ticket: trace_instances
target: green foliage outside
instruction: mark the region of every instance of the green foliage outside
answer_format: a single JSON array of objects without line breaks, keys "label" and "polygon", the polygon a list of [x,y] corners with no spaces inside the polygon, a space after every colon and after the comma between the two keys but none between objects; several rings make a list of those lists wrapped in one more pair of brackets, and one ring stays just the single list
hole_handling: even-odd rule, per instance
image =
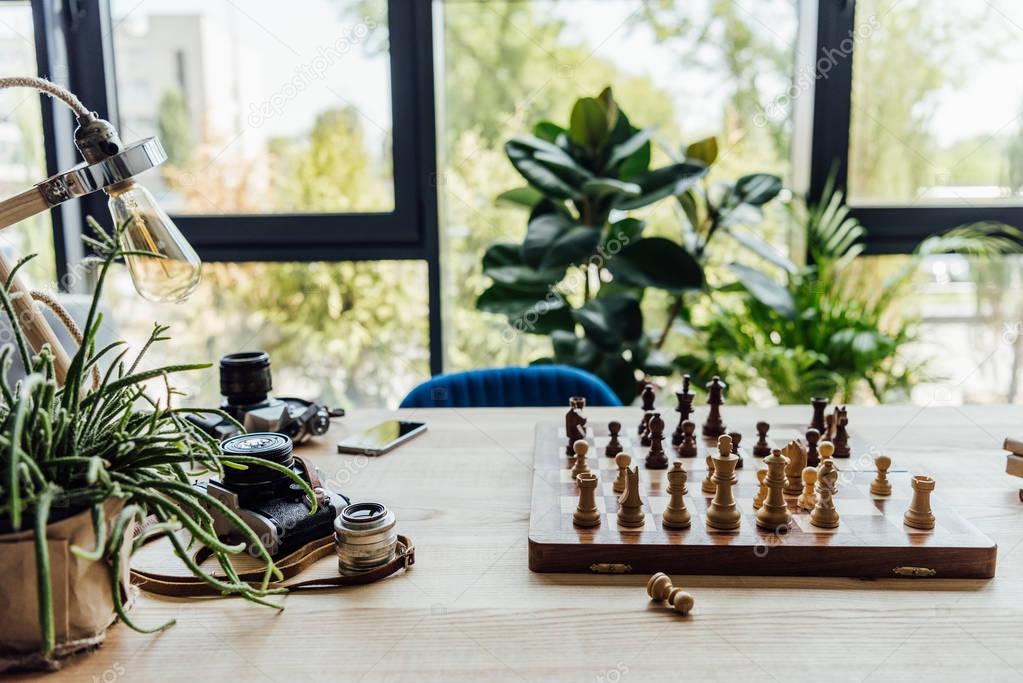
[{"label": "green foliage outside", "polygon": [[[725,0],[605,3],[630,8],[625,25],[603,27],[656,46],[657,55],[681,74],[672,84],[657,83],[631,55],[598,49],[603,38],[571,10],[593,6],[587,2],[494,0],[483,3],[444,3],[438,41],[444,47],[437,98],[442,116],[438,176],[442,212],[446,363],[451,370],[528,363],[553,354],[545,335],[517,335],[509,341],[505,317],[475,310],[475,300],[492,284],[482,269],[481,256],[492,243],[521,243],[528,227],[519,208],[492,199],[521,180],[501,150],[504,142],[539,120],[568,121],[573,101],[610,83],[633,117],[657,131],[650,165],[665,166],[684,142],[717,136],[722,152],[707,176],[711,186],[758,171],[788,179],[792,122],[786,117],[769,117],[762,126],[753,122],[789,84],[794,72],[795,0],[767,0],[745,9]],[[277,368],[298,368],[287,385],[341,404],[393,404],[414,382],[427,376],[425,274],[422,264],[384,263],[322,264],[306,279],[297,272],[306,266],[207,264],[207,287],[199,293],[195,304],[213,312],[209,325],[189,325],[179,346],[203,350],[210,356],[258,343],[273,354]],[[866,194],[894,186],[907,193],[934,179],[934,169],[917,155],[899,152],[906,141],[957,161],[964,153],[941,149],[932,138],[912,138],[939,106],[934,94],[969,74],[969,54],[996,52],[980,21],[953,26],[957,13],[928,12],[923,1],[879,2],[857,4],[857,14],[882,16],[885,35],[856,53],[857,84],[872,84],[871,92],[855,92],[851,186]],[[267,152],[276,168],[305,170],[292,177],[275,174],[272,191],[255,193],[237,168],[222,168],[213,155],[230,141],[197,140],[188,166],[165,173],[169,185],[188,200],[190,210],[258,211],[253,195],[278,210],[342,210],[390,203],[386,150],[370,150],[356,117],[340,106],[320,117],[316,127],[270,143]],[[662,349],[668,359],[691,353],[687,320],[671,317],[672,299],[666,292],[650,289],[641,302],[646,329],[673,329]],[[1008,157],[978,152],[956,169],[968,183],[1001,175],[1016,187],[1022,155],[1017,150]],[[735,259],[728,241],[708,245],[704,270],[709,287],[720,288],[735,280],[732,260],[763,269],[763,260],[747,252]],[[387,49],[386,4],[378,0],[337,3],[342,20],[376,19],[377,27],[358,48],[381,53]],[[679,240],[685,225],[676,202],[664,201],[635,212],[646,224],[643,235]],[[757,232],[777,250],[787,252],[792,220],[781,201],[768,205]],[[703,97],[682,100],[676,91],[701,74],[717,83],[725,103],[710,112]],[[736,368],[729,394],[738,399],[758,382],[741,380]],[[1020,132],[1011,128],[982,148],[1009,148]],[[314,157],[311,135],[331,140],[326,156]],[[206,183],[201,196],[184,179],[202,169]],[[701,324],[711,314],[703,303],[684,307]],[[206,397],[215,389],[215,376],[194,387]],[[913,25],[931,37],[918,43],[907,39]],[[280,327],[297,301],[303,317]],[[329,348],[312,352],[303,338],[321,339]],[[901,106],[901,93],[913,93],[917,106]],[[873,258],[855,269],[879,267]],[[317,296],[333,305],[312,305]],[[360,383],[369,375],[375,386]]]},{"label": "green foliage outside", "polygon": [[[426,265],[415,262],[330,262],[326,253],[323,261],[308,263],[204,263],[203,283],[184,306],[160,306],[155,312],[174,329],[176,344],[164,350],[164,358],[216,360],[227,353],[258,348],[271,353],[276,390],[343,406],[384,404],[428,376]],[[253,180],[215,158],[220,146],[197,146],[188,166],[167,168],[164,177],[191,210],[202,210],[212,203],[220,212],[259,212],[269,203],[274,212],[326,212],[367,211],[393,202],[389,185],[380,180],[389,173],[374,166],[377,155],[368,150],[360,117],[351,107],[321,111],[308,132],[269,141],[272,184],[266,196],[255,191]],[[216,403],[218,386],[215,367],[195,380],[180,382],[193,403]],[[120,312],[139,311],[117,316],[122,325],[153,318],[152,304],[144,305],[128,290],[114,302]],[[189,175],[202,170],[205,180],[201,188],[190,182]]]},{"label": "green foliage outside", "polygon": [[180,168],[189,165],[193,151],[194,143],[189,114],[185,97],[179,88],[162,93],[159,103],[157,115],[157,128],[160,140],[167,154],[168,162]]}]

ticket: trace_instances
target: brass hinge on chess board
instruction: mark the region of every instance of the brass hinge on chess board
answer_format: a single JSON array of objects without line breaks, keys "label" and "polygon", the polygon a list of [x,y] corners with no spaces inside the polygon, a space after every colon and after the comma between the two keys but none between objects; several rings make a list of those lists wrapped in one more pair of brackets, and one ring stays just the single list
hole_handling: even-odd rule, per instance
[{"label": "brass hinge on chess board", "polygon": [[937,571],[933,569],[924,567],[901,566],[893,569],[893,572],[897,575],[906,577],[925,578],[936,576]]},{"label": "brass hinge on chess board", "polygon": [[632,573],[632,565],[621,563],[595,563],[590,565],[590,570],[595,573],[615,574]]}]

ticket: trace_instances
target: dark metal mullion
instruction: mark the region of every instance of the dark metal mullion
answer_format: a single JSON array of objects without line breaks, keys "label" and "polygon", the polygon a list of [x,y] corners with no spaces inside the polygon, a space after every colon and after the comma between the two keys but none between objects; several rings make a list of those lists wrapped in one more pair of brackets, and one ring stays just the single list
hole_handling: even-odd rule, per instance
[{"label": "dark metal mullion", "polygon": [[208,246],[203,250],[202,259],[207,262],[269,262],[362,261],[428,261],[429,257],[425,248],[421,245],[386,245],[370,244],[339,247],[333,244],[292,247],[286,250],[265,244],[255,243],[250,245],[224,245]]},{"label": "dark metal mullion", "polygon": [[[195,239],[201,256],[225,257],[234,254],[245,260],[274,256],[274,260],[341,260],[346,257],[390,254],[392,258],[424,257],[428,265],[431,372],[442,371],[443,357],[438,227],[436,188],[436,145],[433,88],[432,17],[430,3],[413,0],[388,0],[391,83],[392,143],[395,208],[392,213],[366,216],[339,215],[285,216],[178,217],[185,232]],[[69,54],[78,57],[70,74],[70,86],[102,116],[117,121],[116,86],[109,0],[68,0],[64,17],[68,30]],[[295,220],[305,220],[310,228],[332,227],[317,235],[313,229],[297,235],[290,247],[269,236],[268,231],[279,226],[279,233],[295,235]],[[269,237],[261,243],[247,233],[245,243],[237,245],[237,232],[230,234],[232,224],[247,223]],[[105,211],[103,196],[92,195],[86,209],[95,212]],[[357,228],[372,224],[372,229],[359,229],[357,234],[337,229],[341,224]]]},{"label": "dark metal mullion", "polygon": [[[102,117],[118,125],[118,114],[109,0],[66,0],[59,4],[63,7],[62,20],[66,37],[69,72],[69,87],[85,105]],[[105,225],[110,222],[106,194],[97,191],[78,200],[82,216],[92,216]],[[83,220],[79,220],[78,227],[83,234],[89,231]]]},{"label": "dark metal mullion", "polygon": [[415,51],[410,57],[410,66],[414,66],[412,77],[416,87],[414,99],[416,106],[415,114],[418,161],[416,168],[419,192],[417,206],[428,268],[428,301],[430,364],[431,375],[443,373],[445,357],[442,299],[442,285],[438,196],[437,142],[435,92],[435,54],[433,42],[433,3],[429,1],[405,0],[411,4],[410,13],[414,18],[415,34],[414,41]]},{"label": "dark metal mullion", "polygon": [[[48,0],[32,0],[33,28],[38,74],[60,84],[68,84],[68,66],[64,33],[58,8]],[[41,94],[41,110],[47,176],[51,176],[76,164],[78,160],[73,141],[73,115],[62,102]],[[57,282],[61,291],[74,290],[77,283],[72,279],[70,263],[79,261],[83,254],[78,227],[82,221],[80,207],[77,202],[68,202],[50,211],[52,227]]]},{"label": "dark metal mullion", "polygon": [[[815,76],[811,163],[808,198],[811,203],[817,203],[822,195],[830,174],[834,171],[837,188],[844,189],[847,183],[853,61],[853,51],[841,51],[842,42],[854,35],[855,0],[819,0],[817,18],[817,43],[815,55]],[[822,66],[828,66],[827,74],[821,71]]]},{"label": "dark metal mullion", "polygon": [[[830,173],[834,172],[836,188],[845,191],[848,202],[848,163],[850,143],[853,75],[853,50],[841,50],[841,44],[855,34],[855,0],[819,0],[818,13],[817,58],[831,67],[826,75],[818,74],[815,85],[809,201],[816,203],[821,197]],[[964,202],[958,205],[934,206],[905,204],[891,206],[850,204],[851,213],[866,229],[866,253],[875,254],[909,253],[923,239],[963,224],[981,221],[1001,222],[1023,228],[1023,206],[978,205]],[[828,57],[840,54],[835,60]]]}]

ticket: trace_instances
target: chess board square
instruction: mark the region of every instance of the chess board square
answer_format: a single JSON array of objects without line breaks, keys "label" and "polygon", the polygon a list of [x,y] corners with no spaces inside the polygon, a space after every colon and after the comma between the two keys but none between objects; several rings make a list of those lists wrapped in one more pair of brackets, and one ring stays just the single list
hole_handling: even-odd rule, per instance
[{"label": "chess board square", "polygon": [[[571,469],[559,470],[559,480],[563,483],[575,484],[575,480],[574,475],[572,475]],[[596,462],[591,459],[587,459],[587,461],[590,466],[591,472],[597,474],[598,478],[600,477],[599,468]]]},{"label": "chess board square", "polygon": [[861,498],[835,498],[835,504],[840,516],[881,516],[883,513],[878,509],[873,500]]},{"label": "chess board square", "polygon": [[660,515],[659,514],[663,513],[666,508],[669,499],[667,497],[657,496],[651,496],[647,498],[647,505],[652,513]]},{"label": "chess board square", "polygon": [[[561,513],[570,515],[574,513],[578,503],[578,498],[571,496],[562,496],[560,500]],[[596,508],[602,513],[606,513],[606,507],[605,500],[598,496],[596,499]]]},{"label": "chess board square", "polygon": [[[610,440],[609,436],[598,436],[593,438],[593,448],[591,453],[595,452],[600,458],[606,458],[605,450]],[[619,436],[619,442],[622,448],[622,452],[630,454],[635,453],[635,443],[631,438]]]},{"label": "chess board square", "polygon": [[656,529],[660,529],[660,525],[649,512],[645,513],[645,522],[643,527],[631,528],[619,526],[617,522],[617,513],[606,513],[607,522],[610,529],[616,529],[622,533],[638,534],[646,530]]},{"label": "chess board square", "polygon": [[807,513],[793,514],[793,521],[800,530],[805,533],[825,534],[832,535],[842,533],[852,533],[846,523],[840,519],[840,526],[834,529],[826,529],[814,526],[810,521],[810,515]]},{"label": "chess board square", "polygon": [[936,522],[935,529],[927,530],[919,529],[906,525],[902,520],[902,515],[897,515],[887,520],[907,534],[914,536],[925,536],[934,534],[939,525]]}]

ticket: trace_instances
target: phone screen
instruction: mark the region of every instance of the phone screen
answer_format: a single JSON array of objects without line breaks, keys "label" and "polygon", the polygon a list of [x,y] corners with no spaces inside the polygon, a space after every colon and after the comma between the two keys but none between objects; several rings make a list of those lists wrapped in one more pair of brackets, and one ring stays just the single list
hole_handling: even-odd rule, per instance
[{"label": "phone screen", "polygon": [[390,420],[381,423],[369,429],[344,439],[338,445],[339,450],[346,451],[385,452],[416,432],[425,430],[425,423]]}]

